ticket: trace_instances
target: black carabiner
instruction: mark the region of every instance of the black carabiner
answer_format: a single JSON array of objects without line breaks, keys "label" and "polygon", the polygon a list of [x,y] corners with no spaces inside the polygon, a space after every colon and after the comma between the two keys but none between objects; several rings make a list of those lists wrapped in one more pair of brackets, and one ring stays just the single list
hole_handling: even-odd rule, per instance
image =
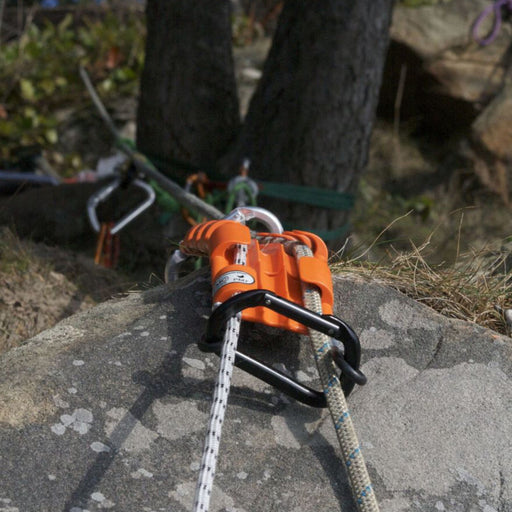
[{"label": "black carabiner", "polygon": [[[275,294],[267,290],[251,290],[233,296],[215,309],[209,319],[205,336],[198,344],[201,351],[220,354],[223,340],[223,333],[228,319],[247,308],[259,306],[265,307],[342,342],[343,346],[343,353],[335,344],[331,349],[335,363],[341,371],[340,381],[344,394],[348,396],[356,384],[363,385],[367,382],[365,375],[359,370],[361,351],[358,337],[350,327],[340,319],[331,315],[320,315]],[[308,387],[279,371],[272,368],[260,361],[237,351],[235,361],[235,365],[301,402],[314,407],[327,407],[324,393]]]}]

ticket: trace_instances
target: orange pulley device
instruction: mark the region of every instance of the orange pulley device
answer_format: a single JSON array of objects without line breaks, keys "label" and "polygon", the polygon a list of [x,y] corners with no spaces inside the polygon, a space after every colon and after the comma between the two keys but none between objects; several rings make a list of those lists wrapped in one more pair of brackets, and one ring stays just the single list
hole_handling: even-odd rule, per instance
[{"label": "orange pulley device", "polygon": [[[222,345],[222,334],[229,318],[241,313],[242,320],[259,323],[306,335],[311,329],[327,334],[333,342],[329,345],[334,361],[341,371],[340,382],[346,396],[350,393],[355,384],[365,384],[366,378],[359,370],[361,352],[359,339],[349,325],[333,315],[333,287],[328,262],[328,251],[323,241],[314,234],[297,230],[284,232],[277,218],[265,210],[255,207],[236,208],[226,219],[204,222],[191,228],[166,266],[166,282],[175,279],[177,265],[189,256],[209,257],[213,292],[213,310],[208,322],[205,337],[198,343],[202,351],[220,353]],[[287,375],[237,350],[235,362],[237,366],[306,404],[316,407],[326,407],[326,399],[323,392],[308,387]],[[313,288],[319,291],[323,314],[316,313],[304,307],[303,300],[304,289]],[[254,233],[243,223],[251,219],[257,219],[272,231]],[[297,245],[309,247],[311,256],[297,257],[293,249]],[[244,264],[240,264],[239,257],[242,247],[245,254]]]},{"label": "orange pulley device", "polygon": [[[233,295],[252,290],[262,289],[271,291],[283,298],[302,306],[302,283],[316,286],[319,290],[322,298],[322,308],[325,314],[332,314],[333,302],[333,292],[331,276],[327,261],[328,252],[324,242],[317,236],[303,231],[289,231],[281,233],[259,233],[252,238],[249,227],[232,220],[222,220],[203,223],[191,228],[180,245],[180,251],[185,254],[196,256],[208,256],[210,260],[214,303],[223,303]],[[298,322],[264,307],[246,308],[242,313],[242,319],[305,334],[308,328]],[[312,250],[313,256],[297,260],[290,249],[296,243],[307,245]],[[236,265],[235,260],[236,245],[247,245],[247,259],[245,265]]]}]

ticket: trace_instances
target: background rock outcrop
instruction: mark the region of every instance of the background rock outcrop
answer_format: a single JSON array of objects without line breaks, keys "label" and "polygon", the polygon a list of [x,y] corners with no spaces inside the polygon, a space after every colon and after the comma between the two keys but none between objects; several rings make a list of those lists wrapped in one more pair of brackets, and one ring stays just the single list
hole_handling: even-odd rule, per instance
[{"label": "background rock outcrop", "polygon": [[[508,53],[512,30],[509,23],[504,22],[495,40],[487,46],[482,46],[472,37],[472,28],[479,15],[490,3],[486,0],[453,0],[414,8],[396,5],[391,28],[391,40],[381,98],[381,108],[386,108],[391,115],[395,104],[400,70],[404,67],[406,74],[401,109],[402,118],[421,116],[424,122],[446,133],[451,129],[466,126],[468,119],[474,118],[502,89],[506,73],[510,64]],[[481,25],[478,32],[483,36],[490,30],[493,19],[491,14]],[[443,104],[448,108],[438,111]]]},{"label": "background rock outcrop", "polygon": [[[510,14],[507,6],[501,9],[502,22],[496,38],[486,45],[479,44],[472,35],[473,28],[479,16],[491,3],[487,0],[452,0],[414,8],[396,5],[391,30],[391,42],[384,77],[379,109],[382,115],[418,125],[432,134],[447,139],[465,137],[462,153],[472,163],[473,169],[483,185],[500,196],[507,205],[510,201],[509,192],[511,183],[510,152],[512,137],[508,122],[512,116],[510,77],[512,28],[509,22]],[[493,30],[494,16],[491,12],[478,26],[478,39],[485,39]]]},{"label": "background rock outcrop", "polygon": [[[196,348],[210,310],[209,276],[202,271],[171,285],[113,300],[72,317],[0,357],[0,509],[24,512],[106,510],[190,511],[218,360],[214,355],[202,353]],[[510,339],[466,322],[450,320],[380,284],[349,275],[335,277],[336,312],[359,332],[363,348],[363,369],[370,381],[348,399],[383,512],[444,510],[509,512],[512,508],[512,349]],[[328,412],[301,405],[236,369],[226,419],[211,511],[266,511],[275,509],[294,512],[333,510],[355,511]],[[313,358],[304,339],[259,327],[245,326],[241,349],[287,369],[311,385],[317,384]]]}]

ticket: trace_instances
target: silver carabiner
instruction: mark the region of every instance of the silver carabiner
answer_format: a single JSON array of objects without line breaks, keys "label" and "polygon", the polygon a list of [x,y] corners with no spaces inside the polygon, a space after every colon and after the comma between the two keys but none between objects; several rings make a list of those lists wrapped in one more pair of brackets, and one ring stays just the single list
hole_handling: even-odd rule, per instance
[{"label": "silver carabiner", "polygon": [[223,220],[230,220],[245,224],[248,220],[256,219],[266,226],[270,233],[274,233],[281,234],[283,231],[283,227],[276,215],[265,209],[260,207],[252,207],[244,206],[233,209]]},{"label": "silver carabiner", "polygon": [[[247,176],[237,176],[229,180],[227,189],[229,193],[233,193],[235,190],[236,202],[237,207],[243,207],[247,206],[247,203],[253,199],[255,200],[259,192],[259,188],[256,182]],[[242,183],[245,187],[239,188]]]},{"label": "silver carabiner", "polygon": [[176,281],[178,278],[178,269],[181,263],[182,263],[190,257],[177,249],[167,260],[164,272],[164,279],[165,283],[170,283]]},{"label": "silver carabiner", "polygon": [[[121,185],[121,178],[116,178],[106,186],[94,193],[89,199],[87,203],[87,213],[92,227],[96,232],[100,232],[100,224],[97,215],[96,210],[99,204],[104,201]],[[113,235],[117,233],[154,203],[156,195],[152,187],[142,180],[136,179],[131,182],[136,186],[144,190],[148,196],[146,200],[118,221],[111,230],[110,233]]]},{"label": "silver carabiner", "polygon": [[[230,220],[244,224],[249,220],[255,219],[261,222],[268,229],[270,233],[282,234],[283,228],[277,217],[269,211],[259,207],[240,207],[231,211],[223,220]],[[167,260],[164,273],[165,282],[168,283],[175,281],[178,277],[178,268],[189,256],[183,253],[178,249]]]}]

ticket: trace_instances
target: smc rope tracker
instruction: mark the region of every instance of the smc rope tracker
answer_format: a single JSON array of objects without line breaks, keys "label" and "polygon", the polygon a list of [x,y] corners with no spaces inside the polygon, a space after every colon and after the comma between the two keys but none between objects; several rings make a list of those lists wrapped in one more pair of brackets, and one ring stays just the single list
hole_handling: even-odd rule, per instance
[{"label": "smc rope tracker", "polygon": [[[299,231],[283,232],[277,219],[270,213],[258,208],[241,208],[236,210],[225,220],[208,222],[194,226],[188,233],[168,265],[166,274],[170,278],[176,275],[175,266],[188,256],[209,256],[211,265],[214,307],[209,320],[205,337],[199,344],[201,350],[218,353],[222,358],[215,390],[194,504],[194,512],[207,512],[210,500],[233,364],[256,376],[302,402],[315,407],[329,407],[358,510],[362,512],[377,512],[379,508],[351,419],[345,396],[349,394],[356,383],[364,384],[367,378],[359,371],[360,347],[358,338],[350,327],[340,319],[332,315],[333,294],[331,277],[327,262],[327,250],[322,240],[313,234]],[[237,350],[237,345],[241,320],[261,323],[304,334],[309,334],[322,385],[322,391],[311,389],[296,380]],[[251,218],[255,218],[270,228],[268,233],[253,233],[243,223]]]}]

